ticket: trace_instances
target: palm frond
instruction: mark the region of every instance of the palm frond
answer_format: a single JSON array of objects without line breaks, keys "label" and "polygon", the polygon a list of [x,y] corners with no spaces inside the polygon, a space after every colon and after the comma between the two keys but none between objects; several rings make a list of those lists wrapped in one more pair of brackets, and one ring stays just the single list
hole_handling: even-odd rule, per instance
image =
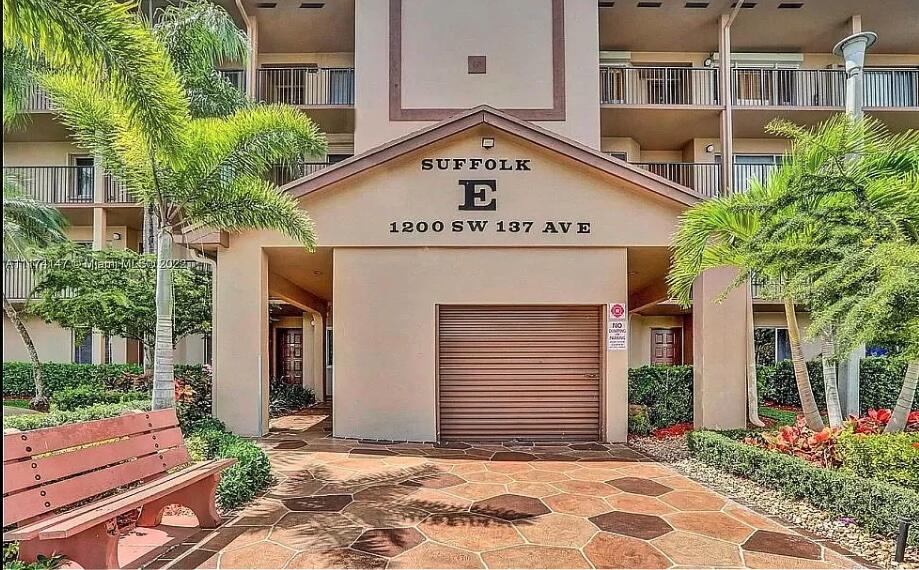
[{"label": "palm frond", "polygon": [[9,173],[3,176],[3,259],[18,259],[27,258],[34,249],[45,247],[68,240],[63,229],[67,227],[67,221],[59,211],[47,204],[23,195],[16,180]]}]

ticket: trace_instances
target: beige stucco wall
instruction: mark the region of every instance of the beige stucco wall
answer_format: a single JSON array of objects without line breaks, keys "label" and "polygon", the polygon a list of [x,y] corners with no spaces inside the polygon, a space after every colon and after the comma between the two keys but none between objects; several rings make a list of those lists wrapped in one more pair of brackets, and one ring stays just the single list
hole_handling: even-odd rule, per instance
[{"label": "beige stucco wall", "polygon": [[[31,318],[25,318],[24,323],[33,341],[40,359],[47,362],[73,362],[72,332],[52,324],[47,324],[39,319]],[[11,321],[4,314],[3,319],[3,361],[29,361],[29,356],[25,346]]]},{"label": "beige stucco wall", "polygon": [[629,367],[636,367],[649,365],[651,360],[651,328],[683,328],[683,320],[682,316],[646,316],[634,314],[630,316],[629,351]]},{"label": "beige stucco wall", "polygon": [[86,157],[89,153],[70,142],[3,142],[3,166],[65,166],[70,164],[70,158],[75,155]]},{"label": "beige stucco wall", "polygon": [[[498,3],[482,0],[455,2],[448,0],[404,0],[403,5],[403,106],[429,108],[468,108],[483,104],[504,108],[536,108],[551,107],[551,43],[550,0],[516,0]],[[389,3],[377,0],[355,0],[356,129],[354,150],[359,153],[430,124],[424,121],[389,121]],[[599,89],[597,67],[598,24],[596,3],[592,0],[565,0],[566,117],[564,121],[545,121],[537,124],[594,148],[599,148]],[[466,62],[469,55],[486,55],[488,72],[483,75],[468,75]]]},{"label": "beige stucco wall", "polygon": [[[483,248],[471,249],[387,249],[351,248],[334,250],[336,308],[334,369],[333,434],[342,437],[368,437],[384,439],[430,441],[436,438],[436,308],[438,304],[570,304],[599,305],[627,297],[626,250],[607,248],[553,249]],[[627,351],[606,352],[605,391],[607,424],[606,437],[611,441],[625,440],[627,396]]]}]

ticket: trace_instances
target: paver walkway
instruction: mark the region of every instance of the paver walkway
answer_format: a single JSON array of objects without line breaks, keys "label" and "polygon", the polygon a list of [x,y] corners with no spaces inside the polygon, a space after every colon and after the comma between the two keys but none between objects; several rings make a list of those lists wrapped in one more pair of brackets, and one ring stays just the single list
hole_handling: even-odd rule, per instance
[{"label": "paver walkway", "polygon": [[158,568],[635,568],[714,567],[787,568],[859,568],[856,562],[728,499],[623,446],[592,444],[511,446],[493,445],[387,443],[330,439],[325,415],[307,413],[273,421],[271,435],[259,441],[267,448],[279,483],[216,531],[202,531],[149,565]]}]

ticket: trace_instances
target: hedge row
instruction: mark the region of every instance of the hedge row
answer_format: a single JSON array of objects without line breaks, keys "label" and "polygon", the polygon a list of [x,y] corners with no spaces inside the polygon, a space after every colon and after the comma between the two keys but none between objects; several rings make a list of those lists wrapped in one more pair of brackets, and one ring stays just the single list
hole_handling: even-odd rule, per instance
[{"label": "hedge row", "polygon": [[[860,361],[860,403],[862,414],[869,409],[892,408],[901,389],[907,363],[903,359],[887,357],[867,357]],[[760,397],[783,405],[800,406],[793,368],[790,361],[783,361],[775,365],[758,367],[758,382]],[[822,364],[818,361],[808,362],[808,370],[818,406],[825,407],[825,396],[823,383]]]},{"label": "hedge row", "polygon": [[890,434],[856,434],[848,431],[842,433],[835,443],[835,450],[842,464],[841,468],[857,475],[891,483],[919,491],[919,432]]},{"label": "hedge row", "polygon": [[4,429],[14,428],[23,431],[52,427],[80,422],[111,418],[133,410],[144,411],[149,411],[151,406],[150,399],[125,402],[114,404],[98,404],[70,411],[55,411],[45,414],[27,414],[11,416],[3,416],[2,425]]},{"label": "hedge row", "polygon": [[[150,379],[144,375],[142,366],[135,364],[85,364],[63,363],[42,363],[46,396],[50,398],[57,392],[68,388],[93,387],[103,390],[127,391],[132,390],[146,391],[151,388]],[[27,398],[34,396],[34,386],[32,365],[28,362],[3,362],[2,369],[3,396]],[[202,365],[175,365],[176,377],[199,389],[202,378],[207,376],[209,385],[209,376]]]},{"label": "hedge row", "polygon": [[[861,477],[843,470],[817,467],[799,458],[762,449],[736,441],[722,434],[709,431],[696,431],[687,435],[687,442],[693,456],[728,473],[749,479],[764,486],[778,491],[791,498],[804,500],[834,514],[853,518],[870,531],[890,536],[896,535],[899,521],[905,518],[919,521],[919,493],[897,485]],[[911,542],[919,544],[919,534],[912,533]]]},{"label": "hedge row", "polygon": [[648,411],[648,422],[652,429],[670,426],[677,423],[689,422],[693,421],[693,366],[669,366],[653,365],[629,369],[629,404],[646,406]]}]

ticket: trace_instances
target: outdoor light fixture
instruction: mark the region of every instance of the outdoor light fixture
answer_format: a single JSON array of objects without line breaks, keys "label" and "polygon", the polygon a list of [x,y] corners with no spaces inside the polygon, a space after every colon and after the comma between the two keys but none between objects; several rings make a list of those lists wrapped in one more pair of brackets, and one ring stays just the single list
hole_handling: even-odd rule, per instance
[{"label": "outdoor light fixture", "polygon": [[120,241],[122,238],[122,234],[118,232],[114,232],[112,235],[112,239],[115,241]]},{"label": "outdoor light fixture", "polygon": [[706,67],[712,67],[714,63],[714,60],[712,56],[708,56],[703,62],[703,66]]},{"label": "outdoor light fixture", "polygon": [[495,145],[495,138],[486,137],[482,139],[482,148],[486,149],[490,149],[494,147]]},{"label": "outdoor light fixture", "polygon": [[705,146],[705,152],[708,153],[713,153],[715,149],[714,145],[713,144],[709,144]]}]

